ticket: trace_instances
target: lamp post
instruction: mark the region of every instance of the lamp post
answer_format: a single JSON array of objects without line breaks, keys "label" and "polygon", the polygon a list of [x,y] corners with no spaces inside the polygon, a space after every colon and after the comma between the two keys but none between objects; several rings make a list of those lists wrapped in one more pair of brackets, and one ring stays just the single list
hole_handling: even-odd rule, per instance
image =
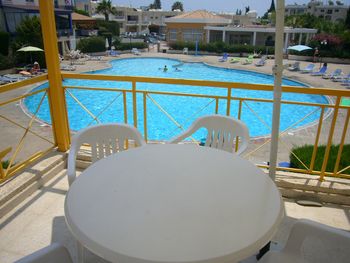
[{"label": "lamp post", "polygon": [[[326,39],[324,41],[323,39],[320,43],[322,48],[321,49],[325,48],[326,47],[328,43]],[[322,65],[322,61],[321,52],[320,54],[320,69]]]},{"label": "lamp post", "polygon": [[130,46],[130,50],[132,50],[132,46],[131,41],[132,36],[131,32],[129,32],[129,36]]}]

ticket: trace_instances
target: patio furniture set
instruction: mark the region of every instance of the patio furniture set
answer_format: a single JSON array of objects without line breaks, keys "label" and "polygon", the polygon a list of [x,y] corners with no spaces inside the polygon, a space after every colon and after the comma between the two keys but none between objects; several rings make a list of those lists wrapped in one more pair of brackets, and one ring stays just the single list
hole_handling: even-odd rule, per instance
[{"label": "patio furniture set", "polygon": [[[240,156],[248,146],[249,134],[247,126],[239,120],[227,116],[211,115],[199,118],[184,132],[165,144],[147,144],[136,128],[126,124],[105,124],[85,128],[73,136],[68,162],[68,179],[70,187],[65,200],[65,215],[67,224],[78,244],[78,261],[83,263],[85,248],[111,262],[235,262],[241,261],[257,252],[269,242],[279,226],[284,216],[284,205],[279,191],[273,181],[260,169]],[[261,262],[302,262],[304,241],[310,238],[326,240],[318,243],[327,246],[328,241],[334,244],[341,243],[338,250],[328,254],[328,259],[338,260],[329,262],[345,262],[349,258],[350,234],[343,231],[305,220],[300,220],[294,225],[286,246],[282,251],[270,251],[262,257]],[[73,262],[65,247],[54,244],[25,258],[21,262]],[[93,164],[76,177],[76,159],[79,151],[87,143],[91,148],[91,159]],[[184,141],[203,127],[207,132],[204,148]],[[137,146],[126,150],[129,145]]]}]

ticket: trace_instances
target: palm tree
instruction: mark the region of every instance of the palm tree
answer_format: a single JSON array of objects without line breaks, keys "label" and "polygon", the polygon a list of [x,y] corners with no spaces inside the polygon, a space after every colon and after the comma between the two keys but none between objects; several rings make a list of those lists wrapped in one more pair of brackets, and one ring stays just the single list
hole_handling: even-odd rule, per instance
[{"label": "palm tree", "polygon": [[102,0],[98,5],[96,10],[98,14],[99,13],[103,14],[105,17],[105,21],[109,21],[109,14],[114,14],[116,10],[115,11],[115,7],[112,6],[112,1],[110,0]]},{"label": "palm tree", "polygon": [[175,2],[174,2],[171,9],[172,11],[177,10],[185,11],[184,10],[182,2],[178,1],[177,1]]}]

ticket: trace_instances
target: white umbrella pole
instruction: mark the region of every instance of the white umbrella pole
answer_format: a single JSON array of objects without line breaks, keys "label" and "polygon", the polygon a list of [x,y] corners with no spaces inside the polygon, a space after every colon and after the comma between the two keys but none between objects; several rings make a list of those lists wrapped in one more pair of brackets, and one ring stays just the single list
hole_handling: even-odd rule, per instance
[{"label": "white umbrella pole", "polygon": [[274,95],[272,127],[270,155],[269,170],[269,174],[270,178],[274,180],[276,171],[277,161],[278,141],[280,121],[281,95],[282,74],[283,70],[283,46],[284,24],[284,16],[285,0],[277,0],[276,17],[275,57],[275,64],[273,69],[274,75]]}]

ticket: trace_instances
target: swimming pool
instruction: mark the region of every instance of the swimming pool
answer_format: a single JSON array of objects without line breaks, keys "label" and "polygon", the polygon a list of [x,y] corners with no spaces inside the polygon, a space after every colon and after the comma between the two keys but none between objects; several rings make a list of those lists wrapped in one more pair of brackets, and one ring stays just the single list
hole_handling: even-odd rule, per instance
[{"label": "swimming pool", "polygon": [[[159,58],[131,58],[111,61],[111,68],[90,72],[92,74],[127,76],[139,76],[207,80],[231,82],[273,84],[273,77],[270,75],[241,70],[228,69],[210,66],[202,63],[182,63],[178,60]],[[168,112],[177,122],[186,128],[197,118],[203,115],[215,113],[215,101],[211,98],[198,98],[178,96],[152,95],[147,101],[147,117],[148,139],[157,140],[167,140],[181,131],[162,111]],[[78,90],[68,89],[75,96],[95,115],[103,112],[98,119],[102,122],[124,122],[123,97],[120,92]],[[251,101],[243,104],[241,119],[248,125],[251,136],[261,136],[270,134],[270,129],[272,121],[272,103],[257,102]],[[317,107],[287,104],[283,104],[281,111],[281,131],[296,123],[297,128],[319,119],[319,112],[312,114],[298,123],[301,118],[314,111]],[[180,92],[194,94],[206,94],[222,96],[227,96],[227,90],[218,88],[146,83],[137,83],[137,90]],[[66,95],[69,121],[71,130],[78,130],[95,123],[90,115],[83,110],[71,96]],[[122,88],[131,90],[133,84],[126,82],[67,79],[63,81],[65,86],[78,86],[112,88]],[[283,93],[282,100],[319,103],[327,103],[327,99],[323,96],[302,94]],[[232,90],[232,96],[239,98],[252,98],[273,99],[272,92],[237,89]],[[38,94],[25,99],[24,103],[29,112],[34,112],[42,95]],[[143,133],[143,99],[140,93],[137,97],[138,121],[138,127]],[[46,122],[51,123],[50,112],[47,101],[45,101],[38,113],[38,117]],[[128,93],[127,100],[128,123],[133,123],[132,108],[132,96]],[[231,106],[231,115],[237,118],[238,110],[238,101],[232,99]],[[218,114],[226,114],[226,100],[219,100]],[[306,86],[301,83],[285,79],[282,85],[301,86]],[[203,131],[199,131],[195,138],[201,138]],[[162,71],[165,65],[169,68],[166,72]],[[44,84],[36,89],[48,86]],[[108,109],[104,110],[109,105]]]}]

